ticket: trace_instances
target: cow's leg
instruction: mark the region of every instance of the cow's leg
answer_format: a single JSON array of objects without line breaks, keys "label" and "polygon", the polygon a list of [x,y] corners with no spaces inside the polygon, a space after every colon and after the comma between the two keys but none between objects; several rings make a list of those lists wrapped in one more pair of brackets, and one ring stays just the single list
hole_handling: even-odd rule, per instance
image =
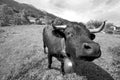
[{"label": "cow's leg", "polygon": [[48,68],[51,69],[52,59],[52,54],[51,56],[49,52],[48,55]]},{"label": "cow's leg", "polygon": [[64,63],[65,62],[61,61],[61,69],[63,76],[65,74],[64,67]]},{"label": "cow's leg", "polygon": [[47,46],[44,44],[46,43],[43,44],[44,52],[46,54],[48,53],[47,49],[48,50]]}]

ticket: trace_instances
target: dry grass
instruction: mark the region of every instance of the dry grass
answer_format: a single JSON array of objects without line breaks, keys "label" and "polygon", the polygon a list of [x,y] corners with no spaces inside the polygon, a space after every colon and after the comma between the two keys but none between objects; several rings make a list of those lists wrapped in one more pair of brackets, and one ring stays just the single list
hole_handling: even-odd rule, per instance
[{"label": "dry grass", "polygon": [[117,67],[116,69],[116,65],[113,65],[113,60],[114,58],[110,50],[115,49],[113,48],[120,45],[120,37],[119,35],[115,36],[116,35],[101,34],[103,33],[97,34],[97,37],[95,41],[99,42],[101,44],[102,52],[103,52],[102,57],[90,63],[88,62],[77,61],[77,66],[73,69],[75,69],[75,73],[69,74],[67,74],[63,76],[60,71],[59,68],[60,68],[60,64],[54,57],[54,62],[52,65],[59,69],[52,69],[51,70],[47,69],[47,54],[46,56],[43,52],[42,34],[42,30],[44,26],[40,25],[29,25],[27,26],[22,26],[4,27],[0,28],[0,30],[4,30],[0,33],[0,80],[113,80],[112,77],[116,80],[120,80],[120,78],[117,71],[119,71]]},{"label": "dry grass", "polygon": [[[102,55],[101,58],[100,58],[94,62],[97,64],[107,71],[107,72],[111,74],[114,79],[115,80],[120,80],[120,75],[119,77],[120,69],[120,68],[116,68],[116,65],[112,65],[116,62],[114,60],[116,55],[117,57],[116,61],[119,61],[120,56],[118,56],[119,53],[117,52],[120,52],[119,47],[120,49],[120,35],[116,35],[104,34],[97,34],[97,36],[96,41],[100,43],[102,51]],[[119,62],[118,64],[120,64]]]}]

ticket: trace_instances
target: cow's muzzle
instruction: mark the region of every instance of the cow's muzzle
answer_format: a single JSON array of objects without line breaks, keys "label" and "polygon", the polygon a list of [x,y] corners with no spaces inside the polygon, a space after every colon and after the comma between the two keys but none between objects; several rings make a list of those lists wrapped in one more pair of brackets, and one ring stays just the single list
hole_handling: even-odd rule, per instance
[{"label": "cow's muzzle", "polygon": [[100,57],[101,56],[101,52],[100,47],[98,43],[83,43],[82,47],[84,55],[83,53],[82,57],[81,55],[80,58],[88,61],[93,61],[95,59]]}]

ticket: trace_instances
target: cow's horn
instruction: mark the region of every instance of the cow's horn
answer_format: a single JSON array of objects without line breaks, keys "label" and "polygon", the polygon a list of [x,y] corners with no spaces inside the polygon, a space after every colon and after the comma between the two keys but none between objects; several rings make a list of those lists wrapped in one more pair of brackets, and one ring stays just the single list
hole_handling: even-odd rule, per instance
[{"label": "cow's horn", "polygon": [[98,28],[94,29],[90,29],[88,30],[92,33],[97,33],[103,30],[105,26],[107,20],[105,20]]},{"label": "cow's horn", "polygon": [[68,26],[66,25],[57,25],[53,27],[56,29],[64,29]]}]

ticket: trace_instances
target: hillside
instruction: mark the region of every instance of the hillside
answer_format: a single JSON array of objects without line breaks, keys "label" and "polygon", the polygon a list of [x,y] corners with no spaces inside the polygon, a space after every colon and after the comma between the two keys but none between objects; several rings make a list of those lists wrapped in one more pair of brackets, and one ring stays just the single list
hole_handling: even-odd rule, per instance
[{"label": "hillside", "polygon": [[[34,7],[31,5],[27,4],[19,3],[13,0],[0,0],[0,4],[6,4],[10,7],[16,10],[20,10],[19,11],[24,9],[30,12],[35,15],[36,15],[36,17],[43,15],[45,15],[44,11],[39,10]],[[54,18],[57,17],[51,14],[47,13],[50,17]]]},{"label": "hillside", "polygon": [[22,3],[19,3],[13,0],[0,0],[0,25],[7,26],[12,24],[19,25],[23,25],[28,24],[30,23],[28,19],[28,15],[29,16],[39,19],[41,18],[44,19],[46,23],[51,23],[51,21],[57,19],[55,18],[59,18],[56,20],[59,20],[59,22],[63,22],[65,23],[69,22],[69,21],[58,17],[54,15],[43,10],[40,10],[31,5]]}]

